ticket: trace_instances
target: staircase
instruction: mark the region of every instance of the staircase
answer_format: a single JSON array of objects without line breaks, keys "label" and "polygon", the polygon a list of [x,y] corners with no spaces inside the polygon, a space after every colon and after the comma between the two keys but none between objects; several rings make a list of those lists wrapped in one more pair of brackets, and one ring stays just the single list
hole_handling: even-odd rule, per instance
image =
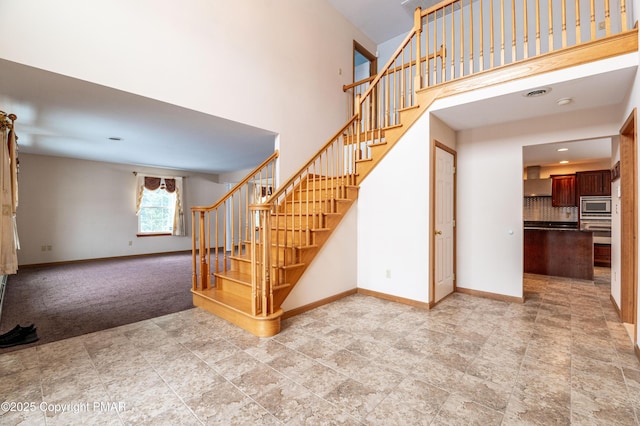
[{"label": "staircase", "polygon": [[[347,122],[322,148],[285,183],[276,188],[274,180],[278,152],[274,153],[214,205],[205,207],[192,207],[193,263],[192,290],[194,304],[258,336],[267,337],[279,333],[282,304],[358,196],[359,185],[436,99],[537,74],[637,51],[637,29],[627,30],[625,7],[619,9],[622,25],[618,34],[612,35],[609,14],[606,18],[607,35],[598,41],[593,21],[591,27],[591,38],[583,42],[578,35],[574,46],[566,46],[567,21],[563,12],[562,47],[554,51],[554,37],[552,24],[546,40],[541,40],[539,30],[535,42],[535,55],[529,56],[528,39],[524,38],[523,57],[518,58],[515,35],[511,52],[505,52],[504,38],[500,52],[485,55],[482,46],[475,52],[473,42],[465,50],[464,37],[490,38],[487,32],[504,36],[505,25],[516,27],[516,15],[503,16],[501,28],[475,28],[481,34],[472,36],[464,26],[454,28],[476,14],[489,13],[495,0],[476,3],[465,0],[448,0],[424,11],[416,9],[413,28],[381,72],[374,78],[343,88],[352,92],[353,113]],[[442,21],[455,10],[462,18],[445,22],[452,37],[435,30],[434,22]],[[597,11],[589,0],[570,2],[591,12],[592,21]],[[539,26],[545,14],[527,18],[526,10],[524,20]],[[579,17],[574,31],[580,33]],[[517,0],[526,9],[527,0]],[[455,30],[460,35],[453,46]]]}]

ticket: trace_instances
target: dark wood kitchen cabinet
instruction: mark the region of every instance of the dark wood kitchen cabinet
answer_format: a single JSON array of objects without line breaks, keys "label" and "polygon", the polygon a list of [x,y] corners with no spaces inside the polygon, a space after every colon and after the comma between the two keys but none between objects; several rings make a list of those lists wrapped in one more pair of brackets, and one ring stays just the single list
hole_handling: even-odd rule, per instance
[{"label": "dark wood kitchen cabinet", "polygon": [[536,229],[524,229],[524,272],[536,274],[568,277],[589,280],[593,279],[594,246],[592,231]]},{"label": "dark wood kitchen cabinet", "polygon": [[552,206],[557,207],[568,207],[577,206],[576,187],[576,177],[575,173],[570,175],[551,175],[552,181]]},{"label": "dark wood kitchen cabinet", "polygon": [[577,197],[586,196],[611,196],[611,174],[610,170],[597,170],[593,171],[576,172]]},{"label": "dark wood kitchen cabinet", "polygon": [[599,244],[595,243],[594,246],[594,266],[604,266],[611,267],[611,244]]}]

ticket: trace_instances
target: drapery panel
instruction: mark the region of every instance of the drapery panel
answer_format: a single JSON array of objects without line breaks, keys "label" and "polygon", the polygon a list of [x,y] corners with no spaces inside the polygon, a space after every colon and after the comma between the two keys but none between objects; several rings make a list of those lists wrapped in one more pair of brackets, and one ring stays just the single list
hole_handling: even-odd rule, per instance
[{"label": "drapery panel", "polygon": [[12,128],[3,120],[0,123],[1,137],[0,162],[0,199],[1,209],[0,232],[0,275],[16,274],[18,268],[17,253],[19,246],[16,217],[18,202],[17,173],[17,145],[16,136]]},{"label": "drapery panel", "polygon": [[143,195],[145,188],[152,191],[163,189],[170,193],[176,192],[176,202],[174,215],[172,236],[185,236],[185,230],[183,206],[183,177],[161,177],[144,175],[137,173],[136,212],[136,216],[140,212]]}]

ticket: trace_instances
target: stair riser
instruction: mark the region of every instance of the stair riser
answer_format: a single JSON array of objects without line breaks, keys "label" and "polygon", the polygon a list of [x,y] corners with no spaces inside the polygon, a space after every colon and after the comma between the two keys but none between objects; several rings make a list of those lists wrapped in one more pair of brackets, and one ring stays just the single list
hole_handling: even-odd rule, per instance
[{"label": "stair riser", "polygon": [[271,226],[273,230],[277,228],[282,229],[286,228],[288,229],[301,227],[314,229],[315,228],[324,228],[324,220],[322,214],[318,214],[306,215],[307,214],[299,215],[288,214],[284,215],[273,216],[271,219]]},{"label": "stair riser", "polygon": [[241,297],[250,298],[251,296],[251,283],[244,283],[242,284],[224,277],[216,276],[216,288],[236,295]]},{"label": "stair riser", "polygon": [[302,233],[296,230],[295,232],[291,230],[271,230],[271,242],[278,245],[283,244],[291,245],[289,244],[300,245],[309,245],[313,244],[313,231],[303,231]]},{"label": "stair riser", "polygon": [[320,200],[326,200],[346,198],[355,198],[355,193],[356,189],[351,187],[347,188],[341,188],[331,189],[319,188],[300,191],[296,191],[293,195],[293,200],[313,200],[311,201]]},{"label": "stair riser", "polygon": [[301,203],[299,202],[286,204],[286,210],[281,207],[282,214],[286,211],[287,214],[311,214],[334,213],[339,213],[344,214],[348,209],[343,208],[345,205],[349,205],[349,203],[343,200],[338,200],[340,201],[331,202]]}]

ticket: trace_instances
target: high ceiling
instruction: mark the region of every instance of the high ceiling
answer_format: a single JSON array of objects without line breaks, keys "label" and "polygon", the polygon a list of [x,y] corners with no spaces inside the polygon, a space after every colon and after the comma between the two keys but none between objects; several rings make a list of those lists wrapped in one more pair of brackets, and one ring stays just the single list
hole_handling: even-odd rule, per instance
[{"label": "high ceiling", "polygon": [[[139,96],[0,59],[0,109],[18,116],[21,152],[208,173],[219,173],[250,168],[264,160],[274,149],[275,133]],[[554,113],[557,99],[567,96],[575,100],[563,110],[590,108],[621,102],[634,77],[635,68],[554,85],[552,94],[539,99],[528,99],[517,93],[455,106],[437,111],[436,115],[455,130],[477,127]],[[436,0],[327,0],[375,42],[380,43],[407,32],[411,26],[414,7],[428,8]],[[123,139],[115,141],[111,137]]]}]

